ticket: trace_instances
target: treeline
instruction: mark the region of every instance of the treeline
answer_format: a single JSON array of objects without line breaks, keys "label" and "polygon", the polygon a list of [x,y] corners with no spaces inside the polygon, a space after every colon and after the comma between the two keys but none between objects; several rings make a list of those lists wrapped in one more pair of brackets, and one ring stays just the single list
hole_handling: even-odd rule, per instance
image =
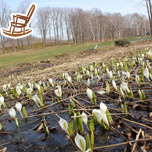
[{"label": "treeline", "polygon": [[[80,8],[53,8],[48,6],[44,7],[38,9],[33,19],[31,26],[34,30],[36,30],[41,37],[42,42],[44,47],[46,46],[46,43],[60,45],[66,40],[68,44],[73,43],[77,44],[78,43],[93,42],[97,41],[99,42],[103,42],[108,39],[114,40],[114,38],[118,39],[122,37],[143,36],[150,30],[148,18],[144,15],[138,14],[137,13],[124,15],[124,16],[119,13],[103,13],[100,9],[84,10]],[[8,27],[8,25],[10,18],[11,11],[7,3],[2,0],[0,3],[0,27]],[[32,36],[23,39],[17,40],[11,40],[3,37],[0,32],[1,45],[5,54],[5,43],[10,40],[14,51],[15,51],[15,45],[21,43],[23,50],[24,48],[24,43],[28,44],[29,49],[31,46],[32,40]],[[15,12],[26,13],[26,11],[29,6],[31,2],[30,0],[23,0],[16,11],[12,11]]]},{"label": "treeline", "polygon": [[56,44],[61,45],[62,41],[66,39],[67,39],[69,44],[71,40],[76,44],[79,43],[82,43],[90,41],[102,41],[102,42],[106,39],[110,39],[124,37],[140,36],[144,36],[149,29],[149,23],[147,17],[136,13],[123,16],[119,13],[104,13],[99,9],[93,9],[89,11],[84,11],[83,9],[79,8],[57,8],[46,7],[38,9],[37,13],[38,25],[37,27],[42,37],[44,47],[46,42],[47,36],[48,36],[50,41],[50,45],[52,40],[56,42]]}]

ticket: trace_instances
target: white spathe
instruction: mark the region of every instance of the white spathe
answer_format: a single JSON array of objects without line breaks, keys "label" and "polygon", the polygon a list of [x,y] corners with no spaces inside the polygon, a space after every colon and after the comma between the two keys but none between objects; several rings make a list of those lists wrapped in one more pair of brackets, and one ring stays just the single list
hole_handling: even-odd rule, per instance
[{"label": "white spathe", "polygon": [[101,95],[105,94],[106,92],[104,90],[100,90],[97,92]]},{"label": "white spathe", "polygon": [[85,152],[86,148],[86,143],[85,138],[77,133],[75,137],[75,142],[78,148],[80,149],[84,152]]},{"label": "white spathe", "polygon": [[123,81],[120,85],[120,87],[123,91],[127,92],[126,91],[129,93],[130,93],[130,91],[128,87],[128,84],[127,83]]},{"label": "white spathe", "polygon": [[117,86],[115,81],[113,80],[112,79],[112,84],[116,91],[117,91]]},{"label": "white spathe", "polygon": [[106,115],[102,110],[102,118],[104,122],[108,127],[109,125],[109,123]]},{"label": "white spathe", "polygon": [[93,97],[93,91],[91,89],[87,88],[87,95],[92,101]]},{"label": "white spathe", "polygon": [[67,133],[68,133],[68,123],[65,119],[61,118],[60,117],[59,123],[62,129]]},{"label": "white spathe", "polygon": [[33,89],[32,88],[28,88],[27,90],[27,94],[30,94],[31,95]]},{"label": "white spathe", "polygon": [[57,96],[61,98],[62,94],[62,91],[61,86],[58,85],[57,87],[59,88],[55,90],[54,91],[56,95]]},{"label": "white spathe", "polygon": [[20,88],[17,86],[16,89],[17,94],[20,96],[21,92]]},{"label": "white spathe", "polygon": [[4,107],[4,98],[0,93],[0,108],[2,104]]},{"label": "white spathe", "polygon": [[96,122],[97,120],[100,125],[101,123],[102,117],[102,113],[100,109],[93,109],[92,114],[96,120]]},{"label": "white spathe", "polygon": [[82,120],[87,127],[88,118],[85,112],[83,110],[82,114],[83,118],[82,116]]},{"label": "white spathe", "polygon": [[10,108],[12,109],[9,109],[9,115],[13,118],[17,117],[16,116],[16,110],[15,112],[14,108]]},{"label": "white spathe", "polygon": [[107,107],[102,101],[100,104],[100,110],[105,113],[106,113]]},{"label": "white spathe", "polygon": [[39,92],[41,88],[40,85],[41,84],[35,84],[35,86],[38,90]]},{"label": "white spathe", "polygon": [[6,91],[7,89],[7,85],[5,83],[3,86],[3,91]]},{"label": "white spathe", "polygon": [[23,117],[21,110],[22,110],[22,104],[20,102],[16,102],[15,108],[16,106],[17,111],[19,111],[20,115]]},{"label": "white spathe", "polygon": [[144,75],[149,81],[149,76],[150,76],[148,68],[146,67],[144,70]]},{"label": "white spathe", "polygon": [[40,107],[39,104],[41,105],[41,102],[38,96],[37,95],[33,95],[35,96],[32,96],[32,100],[35,102],[38,107]]}]

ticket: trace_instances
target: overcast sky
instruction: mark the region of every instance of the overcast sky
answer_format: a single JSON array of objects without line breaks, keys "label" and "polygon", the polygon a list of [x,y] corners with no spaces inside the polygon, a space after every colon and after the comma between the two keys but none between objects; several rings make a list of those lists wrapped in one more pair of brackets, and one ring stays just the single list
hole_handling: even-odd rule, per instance
[{"label": "overcast sky", "polygon": [[[43,7],[47,6],[54,7],[70,7],[68,8],[77,7],[81,8],[84,10],[90,10],[94,8],[98,8],[104,13],[120,13],[123,15],[125,15],[129,13],[138,13],[142,15],[142,14],[147,16],[147,11],[144,3],[140,4],[140,2],[143,0],[31,0],[31,4],[33,2],[37,4],[37,9]],[[13,13],[21,13],[16,11],[20,4],[21,4],[22,0],[4,0],[9,6]],[[39,36],[38,31],[38,29],[35,29],[33,34],[37,36]],[[0,0],[1,1],[3,0]]]},{"label": "overcast sky", "polygon": [[[111,13],[120,13],[123,15],[127,14],[128,13],[132,13],[136,12],[140,14],[143,14],[147,16],[147,13],[146,8],[144,3],[140,4],[139,3],[143,0],[32,0],[30,1],[36,3],[38,8],[46,6],[55,7],[77,7],[81,8],[85,10],[90,10],[94,8],[98,8],[104,13],[108,12]],[[17,8],[20,4],[22,0],[6,0],[8,1],[4,1],[9,5],[12,10],[16,10]]]}]

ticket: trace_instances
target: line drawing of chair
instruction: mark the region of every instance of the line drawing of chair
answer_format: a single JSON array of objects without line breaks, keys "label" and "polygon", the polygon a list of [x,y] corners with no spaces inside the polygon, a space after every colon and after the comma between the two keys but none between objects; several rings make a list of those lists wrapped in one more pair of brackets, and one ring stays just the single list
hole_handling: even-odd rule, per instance
[{"label": "line drawing of chair", "polygon": [[29,35],[32,34],[33,30],[28,26],[30,23],[32,19],[32,18],[34,15],[36,8],[36,4],[32,3],[29,7],[26,13],[26,16],[25,14],[17,13],[14,14],[14,12],[11,16],[12,20],[9,23],[9,30],[4,28],[1,29],[3,34],[8,37],[15,38],[24,37]]}]

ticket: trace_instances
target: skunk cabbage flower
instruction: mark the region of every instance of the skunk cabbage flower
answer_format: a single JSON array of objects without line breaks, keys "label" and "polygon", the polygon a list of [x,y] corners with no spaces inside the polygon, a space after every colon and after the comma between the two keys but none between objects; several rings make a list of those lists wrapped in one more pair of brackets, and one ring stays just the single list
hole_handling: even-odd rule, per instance
[{"label": "skunk cabbage flower", "polygon": [[110,91],[110,87],[108,81],[106,81],[106,91],[108,95]]},{"label": "skunk cabbage flower", "polygon": [[41,89],[40,84],[35,84],[35,87],[38,89],[39,93]]},{"label": "skunk cabbage flower", "polygon": [[21,110],[22,110],[22,104],[20,102],[16,102],[15,108],[16,106],[17,111],[19,111],[20,115],[23,117]]},{"label": "skunk cabbage flower", "polygon": [[32,92],[32,88],[28,88],[27,91],[27,95],[30,96],[31,96]]},{"label": "skunk cabbage flower", "polygon": [[86,83],[87,86],[90,86],[90,80],[89,77]]},{"label": "skunk cabbage flower", "polygon": [[33,89],[33,84],[32,83],[28,83],[29,87]]},{"label": "skunk cabbage flower", "polygon": [[123,67],[123,63],[121,61],[120,64],[119,64],[122,69]]},{"label": "skunk cabbage flower", "polygon": [[131,76],[130,73],[130,72],[127,71],[126,75],[129,80]]},{"label": "skunk cabbage flower", "polygon": [[147,67],[144,69],[144,75],[150,82],[149,78],[149,74],[150,76],[149,71]]},{"label": "skunk cabbage flower", "polygon": [[15,112],[14,108],[10,108],[12,109],[9,109],[9,115],[13,118],[17,117],[16,116],[16,110]]},{"label": "skunk cabbage flower", "polygon": [[113,77],[112,71],[109,71],[108,74],[109,78],[112,79]]},{"label": "skunk cabbage flower", "polygon": [[93,91],[91,89],[87,88],[87,94],[88,96],[92,101],[93,97]]},{"label": "skunk cabbage flower", "polygon": [[91,64],[90,69],[90,71],[93,71],[93,66]]},{"label": "skunk cabbage flower", "polygon": [[7,89],[7,85],[5,83],[3,86],[3,91],[6,91]]},{"label": "skunk cabbage flower", "polygon": [[58,85],[57,87],[59,88],[55,90],[54,91],[57,97],[58,96],[60,99],[62,95],[62,93],[61,86]]},{"label": "skunk cabbage flower", "polygon": [[120,86],[120,92],[123,97],[124,98],[125,98],[125,94],[121,88]]},{"label": "skunk cabbage flower", "polygon": [[113,80],[112,79],[112,84],[116,91],[117,91],[117,86],[115,81]]},{"label": "skunk cabbage flower", "polygon": [[105,112],[103,110],[102,112],[102,118],[104,122],[108,127],[109,125],[109,123]]},{"label": "skunk cabbage flower", "polygon": [[19,97],[21,93],[21,92],[20,88],[18,86],[16,87],[16,91],[18,95]]},{"label": "skunk cabbage flower", "polygon": [[126,91],[129,93],[130,91],[128,87],[128,84],[127,83],[123,81],[120,85],[120,87],[123,91],[127,92]]},{"label": "skunk cabbage flower", "polygon": [[136,82],[140,83],[141,81],[139,76],[137,74],[135,77]]},{"label": "skunk cabbage flower", "polygon": [[9,109],[9,115],[16,120],[15,121],[15,122],[17,126],[19,126],[18,121],[16,115],[16,110],[15,112],[14,108],[10,108],[12,109]]},{"label": "skunk cabbage flower", "polygon": [[104,90],[100,90],[100,91],[97,92],[102,95],[106,93]]},{"label": "skunk cabbage flower", "polygon": [[72,84],[72,80],[70,76],[68,74],[67,79],[67,81],[71,84]]},{"label": "skunk cabbage flower", "polygon": [[85,138],[77,133],[75,137],[75,142],[78,148],[80,149],[84,152],[85,152],[86,148],[86,143]]},{"label": "skunk cabbage flower", "polygon": [[32,100],[35,102],[38,107],[40,107],[39,104],[41,105],[41,102],[38,96],[37,95],[33,95],[35,96],[32,96]]},{"label": "skunk cabbage flower", "polygon": [[83,118],[82,116],[82,120],[87,127],[88,118],[85,112],[83,110],[82,114]]},{"label": "skunk cabbage flower", "polygon": [[100,109],[93,109],[92,114],[93,116],[100,125],[101,123],[102,117],[102,113]]},{"label": "skunk cabbage flower", "polygon": [[147,52],[148,57],[152,54],[151,50],[148,51],[150,52]]},{"label": "skunk cabbage flower", "polygon": [[2,104],[4,107],[4,98],[0,93],[0,109]]},{"label": "skunk cabbage flower", "polygon": [[17,84],[17,85],[20,90],[23,90],[23,85],[20,83]]},{"label": "skunk cabbage flower", "polygon": [[11,83],[10,83],[7,85],[9,89],[11,87]]},{"label": "skunk cabbage flower", "polygon": [[60,119],[59,123],[61,127],[65,132],[69,134],[68,129],[68,123],[65,119],[61,118]]},{"label": "skunk cabbage flower", "polygon": [[42,85],[42,81],[40,79],[39,84],[40,85]]},{"label": "skunk cabbage flower", "polygon": [[49,81],[49,83],[53,86],[51,87],[55,87],[55,81],[52,81],[54,80],[50,78]]},{"label": "skunk cabbage flower", "polygon": [[96,77],[98,73],[98,72],[96,68],[95,68],[94,73]]},{"label": "skunk cabbage flower", "polygon": [[93,48],[96,50],[98,45],[97,45]]},{"label": "skunk cabbage flower", "polygon": [[100,110],[105,113],[106,113],[107,107],[102,101],[100,104]]}]

